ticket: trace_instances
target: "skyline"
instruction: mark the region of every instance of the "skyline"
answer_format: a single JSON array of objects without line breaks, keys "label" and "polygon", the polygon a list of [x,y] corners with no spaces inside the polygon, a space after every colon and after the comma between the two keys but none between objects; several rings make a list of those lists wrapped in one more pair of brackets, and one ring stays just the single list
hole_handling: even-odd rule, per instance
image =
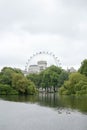
[{"label": "skyline", "polygon": [[72,0],[74,1],[66,0],[43,0],[45,1],[38,0],[34,0],[30,1],[26,0],[17,0],[13,1],[9,0],[8,1],[4,0],[0,0],[0,71],[3,67],[7,66],[15,68],[19,68],[24,70],[27,60],[34,54],[41,51],[50,52],[51,52],[60,60],[61,66],[62,67],[66,69],[68,66],[68,68],[73,67],[77,70],[80,66],[82,61],[87,58],[87,35],[86,37],[87,31],[87,1],[85,0]]}]

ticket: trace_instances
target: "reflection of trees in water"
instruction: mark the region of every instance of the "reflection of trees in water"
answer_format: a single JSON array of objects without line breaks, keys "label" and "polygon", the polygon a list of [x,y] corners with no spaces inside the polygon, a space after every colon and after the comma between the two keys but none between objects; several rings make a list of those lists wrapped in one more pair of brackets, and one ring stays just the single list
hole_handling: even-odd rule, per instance
[{"label": "reflection of trees in water", "polygon": [[87,113],[87,96],[77,96],[79,97],[71,96],[60,96],[57,94],[51,93],[45,94],[47,93],[41,93],[37,95],[23,96],[16,96],[18,95],[12,96],[1,96],[0,98],[4,99],[5,100],[18,102],[31,103],[37,103],[38,105],[50,107],[58,109],[70,109],[68,108],[75,110],[81,111]]},{"label": "reflection of trees in water", "polygon": [[87,114],[87,96],[60,96],[61,103],[66,107],[69,108],[74,109],[72,110],[77,109],[79,111],[86,112]]},{"label": "reflection of trees in water", "polygon": [[45,94],[47,95],[43,94],[45,95],[40,95],[39,99],[39,103],[40,105],[52,107],[60,109],[69,109],[76,110],[80,111],[85,112],[87,113],[87,96],[76,96],[78,97],[74,96],[60,96],[56,94]]},{"label": "reflection of trees in water", "polygon": [[59,99],[57,94],[51,93],[53,94],[49,93],[47,94],[43,93],[45,94],[40,94],[39,97],[39,104],[44,106],[55,107],[56,107],[60,106],[61,108],[61,103]]}]

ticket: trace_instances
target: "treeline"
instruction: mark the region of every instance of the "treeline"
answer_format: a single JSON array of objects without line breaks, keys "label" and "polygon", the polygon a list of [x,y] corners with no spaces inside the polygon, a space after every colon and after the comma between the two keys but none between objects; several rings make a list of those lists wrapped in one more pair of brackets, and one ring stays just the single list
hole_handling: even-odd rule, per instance
[{"label": "treeline", "polygon": [[4,95],[2,94],[8,95],[12,95],[17,94],[15,95],[22,94],[26,94],[24,95],[32,94],[36,93],[36,88],[33,82],[29,80],[25,77],[21,71],[22,70],[16,69],[14,69],[10,67],[5,67],[1,70],[0,75],[0,95]]},{"label": "treeline", "polygon": [[78,95],[85,95],[83,94],[87,95],[87,59],[85,59],[81,64],[81,66],[77,72],[76,73],[72,73],[69,75],[69,79],[66,81],[64,83],[59,90],[59,93],[63,95],[73,95],[71,94]]},{"label": "treeline", "polygon": [[53,66],[55,65],[49,67],[40,73],[38,74],[30,74],[26,76],[22,73],[20,69],[14,69],[10,67],[5,67],[1,70],[0,75],[0,95],[3,94],[9,95],[10,94],[23,94],[27,95],[30,94],[34,94],[38,92],[38,90],[44,92],[42,91],[49,92],[59,92],[59,94],[64,95],[73,95],[71,94],[78,95],[87,94],[87,60],[85,59],[81,64],[81,66],[77,72],[71,73],[66,71],[60,67]]},{"label": "treeline", "polygon": [[0,75],[0,95],[4,94],[8,95],[13,94],[23,94],[27,95],[29,94],[33,94],[39,91],[40,90],[47,92],[56,92],[60,86],[61,87],[63,85],[64,81],[68,79],[68,75],[70,75],[66,71],[59,67],[53,66],[48,67],[46,70],[45,70],[38,74],[30,74],[26,76],[23,76],[25,75],[21,72],[22,71],[18,69],[14,69],[10,67],[5,67],[1,70]]},{"label": "treeline", "polygon": [[38,74],[31,74],[27,75],[27,79],[30,79],[33,83],[34,81],[34,83],[39,90],[42,91],[40,90],[44,91],[43,90],[46,92],[54,92],[58,91],[58,87],[59,88],[63,85],[64,81],[68,79],[69,73],[61,68],[62,67],[57,67],[53,65],[49,67],[40,73]]},{"label": "treeline", "polygon": [[30,79],[35,84],[37,88],[41,90],[42,89],[43,89],[47,92],[54,92],[58,91],[60,93],[58,94],[65,95],[82,95],[87,94],[87,59],[85,59],[81,64],[81,65],[78,71],[76,72],[71,73],[66,71],[59,67],[53,66],[48,67],[47,69],[43,71],[39,74],[31,74],[27,75],[27,79]]}]

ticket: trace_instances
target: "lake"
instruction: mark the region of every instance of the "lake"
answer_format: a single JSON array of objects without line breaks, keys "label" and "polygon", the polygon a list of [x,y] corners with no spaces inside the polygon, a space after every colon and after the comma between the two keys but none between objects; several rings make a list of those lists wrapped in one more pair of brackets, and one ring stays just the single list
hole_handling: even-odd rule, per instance
[{"label": "lake", "polygon": [[79,97],[71,96],[60,96],[57,94],[38,94],[40,95],[30,96],[0,96],[0,130],[87,130],[87,96],[77,96]]}]

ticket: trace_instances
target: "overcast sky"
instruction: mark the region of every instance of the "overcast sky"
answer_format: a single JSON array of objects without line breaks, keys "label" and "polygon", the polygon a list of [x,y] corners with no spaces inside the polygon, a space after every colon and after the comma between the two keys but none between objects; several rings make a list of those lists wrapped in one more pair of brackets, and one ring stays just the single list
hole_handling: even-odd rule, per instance
[{"label": "overcast sky", "polygon": [[24,69],[27,61],[33,54],[37,52],[44,51],[52,52],[57,56],[60,61],[63,68],[71,67],[72,66],[76,68],[77,70],[80,66],[80,63],[85,59],[87,58],[87,0],[0,0],[0,69],[1,69],[5,66],[15,67],[19,68]]}]

